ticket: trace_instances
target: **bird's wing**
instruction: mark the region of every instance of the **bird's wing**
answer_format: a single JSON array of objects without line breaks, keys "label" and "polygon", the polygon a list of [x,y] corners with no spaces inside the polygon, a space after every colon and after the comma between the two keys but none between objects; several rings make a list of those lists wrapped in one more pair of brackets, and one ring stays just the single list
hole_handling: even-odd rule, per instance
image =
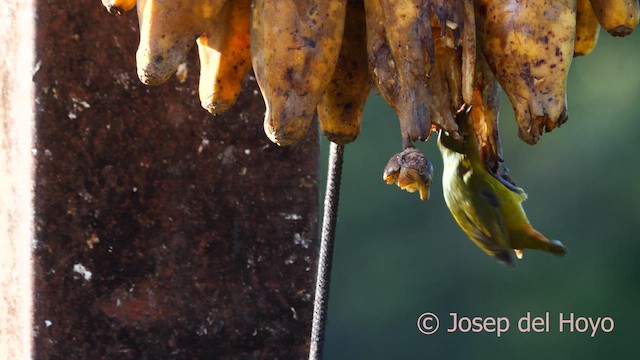
[{"label": "bird's wing", "polygon": [[466,218],[464,222],[468,226],[462,226],[466,234],[481,248],[490,255],[507,264],[512,264],[511,250],[510,241],[506,225],[500,209],[500,199],[492,184],[469,168],[468,172],[458,179],[465,182],[464,186],[474,192],[474,195],[459,199],[459,203]]}]

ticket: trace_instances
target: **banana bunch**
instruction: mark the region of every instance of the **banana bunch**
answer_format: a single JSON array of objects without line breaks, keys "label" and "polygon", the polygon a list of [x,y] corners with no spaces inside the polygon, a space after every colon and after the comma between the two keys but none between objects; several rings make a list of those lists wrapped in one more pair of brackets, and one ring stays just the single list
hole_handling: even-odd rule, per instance
[{"label": "banana bunch", "polygon": [[[383,180],[410,192],[418,192],[422,200],[428,199],[434,167],[415,146],[415,142],[428,140],[433,132],[438,132],[445,166],[445,197],[452,213],[467,235],[486,252],[508,263],[507,249],[535,248],[563,254],[565,248],[538,235],[522,235],[528,221],[521,206],[524,192],[515,188],[505,171],[498,130],[499,88],[503,89],[514,109],[520,139],[535,145],[543,134],[567,122],[566,81],[573,57],[589,54],[596,45],[601,27],[614,36],[628,36],[639,22],[639,0],[277,0],[101,0],[110,13],[119,15],[136,7],[141,37],[136,55],[138,77],[146,85],[164,84],[184,61],[187,53],[196,43],[200,60],[199,98],[204,109],[215,115],[232,108],[248,72],[252,68],[265,102],[264,130],[269,139],[279,145],[291,145],[304,136],[316,116],[323,136],[341,146],[357,139],[361,129],[364,104],[374,87],[399,117],[401,151],[391,156],[383,172]],[[476,217],[488,205],[477,200],[492,192],[488,208],[504,200],[510,207],[499,206],[495,216]],[[521,215],[511,216],[504,213],[512,210]],[[518,223],[518,231],[509,222]]]},{"label": "banana bunch", "polygon": [[[343,144],[353,141],[358,136],[362,121],[362,110],[373,85],[399,116],[403,151],[413,146],[414,142],[427,140],[432,132],[442,130],[460,140],[458,117],[479,102],[473,88],[477,80],[477,61],[486,62],[491,72],[506,93],[515,109],[521,139],[533,145],[545,133],[558,127],[568,119],[565,90],[567,75],[573,57],[588,54],[595,46],[601,26],[614,36],[625,36],[632,32],[639,20],[638,0],[523,0],[515,2],[508,0],[283,0],[275,2],[264,0],[101,0],[110,13],[118,15],[137,7],[140,31],[140,40],[136,56],[138,76],[143,83],[154,86],[164,83],[185,59],[186,53],[197,43],[201,66],[199,92],[202,106],[215,115],[233,106],[247,71],[252,67],[266,104],[264,124],[266,135],[278,145],[293,144],[304,134],[317,114],[323,134],[332,141]],[[479,143],[492,147],[494,159],[498,157],[496,144]]]}]

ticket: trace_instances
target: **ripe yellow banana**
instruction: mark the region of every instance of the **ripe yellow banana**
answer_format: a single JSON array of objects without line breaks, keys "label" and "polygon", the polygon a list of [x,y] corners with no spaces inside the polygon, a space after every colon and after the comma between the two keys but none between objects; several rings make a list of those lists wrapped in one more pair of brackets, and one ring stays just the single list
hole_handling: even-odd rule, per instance
[{"label": "ripe yellow banana", "polygon": [[506,0],[476,0],[476,15],[479,43],[490,67],[510,99],[514,109],[521,139],[530,144],[535,144],[545,130],[550,131],[564,123],[568,117],[566,102],[566,81],[574,50],[574,38],[576,23],[576,0],[557,0],[553,1],[525,0],[518,1]]},{"label": "ripe yellow banana", "polygon": [[316,113],[317,106],[335,69],[342,41],[346,8],[346,0],[280,0],[276,1],[254,0],[252,7],[251,49],[254,72],[266,104],[266,111],[264,123],[265,132],[270,140],[279,145],[288,145],[294,143],[305,134]]},{"label": "ripe yellow banana", "polygon": [[577,9],[576,30],[574,52],[574,56],[583,56],[589,54],[595,47],[599,38],[600,25],[589,0],[577,0]]},{"label": "ripe yellow banana", "polygon": [[639,7],[638,0],[591,0],[591,5],[600,24],[609,33],[614,36],[626,36],[630,34],[638,24],[639,18]]},{"label": "ripe yellow banana", "polygon": [[136,4],[136,0],[102,0],[102,5],[106,8],[108,12],[114,15],[121,15],[125,12],[130,11]]},{"label": "ripe yellow banana", "polygon": [[523,249],[534,249],[546,251],[558,255],[564,255],[566,251],[562,243],[556,240],[550,240],[532,227],[521,204],[526,198],[525,192],[498,174],[492,174],[486,169],[478,151],[478,145],[474,136],[470,117],[466,116],[460,129],[465,135],[465,140],[461,142],[452,138],[441,131],[438,141],[444,164],[443,179],[443,190],[446,204],[460,227],[474,243],[489,255],[506,264],[512,264],[511,249],[515,250],[517,256],[521,258]]},{"label": "ripe yellow banana", "polygon": [[202,106],[212,114],[219,114],[230,108],[235,102],[241,90],[244,78],[251,66],[250,39],[250,0],[235,0],[227,2],[215,20],[211,21],[206,33],[199,37],[197,41],[200,63],[199,95]]},{"label": "ripe yellow banana", "polygon": [[341,145],[354,141],[359,134],[362,122],[364,106],[372,85],[369,77],[366,47],[366,27],[363,0],[348,0],[347,5],[344,35],[336,67],[317,108],[319,122],[322,133],[328,140]]},{"label": "ripe yellow banana", "polygon": [[204,33],[210,21],[217,16],[226,0],[138,0],[138,14],[140,33],[140,42],[136,54],[137,70],[139,79],[146,85],[158,85],[164,82],[173,74],[180,63],[184,62],[186,52],[194,45],[197,38]]}]

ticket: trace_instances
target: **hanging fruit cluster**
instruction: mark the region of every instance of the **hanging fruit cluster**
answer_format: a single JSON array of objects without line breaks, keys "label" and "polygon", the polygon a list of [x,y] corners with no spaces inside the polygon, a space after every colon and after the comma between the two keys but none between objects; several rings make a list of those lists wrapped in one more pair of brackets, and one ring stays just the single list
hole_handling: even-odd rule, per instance
[{"label": "hanging fruit cluster", "polygon": [[433,169],[428,160],[412,145],[417,141],[427,141],[433,132],[439,132],[438,142],[445,165],[443,181],[446,203],[463,231],[485,252],[508,264],[513,250],[521,258],[523,249],[538,249],[564,255],[565,249],[559,241],[551,241],[531,227],[520,204],[527,196],[506,174],[498,133],[499,87],[503,89],[513,106],[521,140],[535,145],[543,134],[561,126],[568,118],[565,88],[572,57],[587,54],[595,47],[601,26],[613,36],[628,36],[638,23],[638,0],[277,0],[137,0],[101,0],[110,13],[120,14],[137,6],[141,40],[136,54],[138,76],[147,85],[163,84],[175,71],[195,42],[199,48],[200,66],[199,96],[203,107],[215,115],[231,108],[240,91],[245,74],[252,68],[266,104],[264,129],[269,139],[280,145],[293,144],[305,134],[317,113],[322,133],[330,140],[341,145],[354,141],[359,134],[366,98],[374,86],[398,115],[403,151],[390,158],[383,175],[386,181],[428,199]]}]

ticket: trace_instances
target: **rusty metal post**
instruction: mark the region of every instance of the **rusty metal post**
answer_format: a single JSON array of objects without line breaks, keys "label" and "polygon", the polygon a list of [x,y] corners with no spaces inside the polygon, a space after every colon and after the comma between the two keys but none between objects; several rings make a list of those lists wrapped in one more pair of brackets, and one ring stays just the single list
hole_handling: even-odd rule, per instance
[{"label": "rusty metal post", "polygon": [[[197,93],[198,61],[194,51],[187,64],[188,76],[182,84],[175,77],[162,87],[150,88],[140,84],[135,74],[135,54],[138,32],[135,12],[116,18],[108,14],[97,0],[73,0],[66,2],[35,1],[35,41],[30,42],[35,57],[27,79],[10,77],[10,69],[3,69],[3,109],[16,109],[15,97],[5,99],[5,89],[25,80],[35,97],[20,97],[21,105],[33,113],[34,143],[9,143],[10,152],[18,145],[26,170],[2,167],[11,181],[33,189],[33,211],[28,207],[30,190],[25,199],[15,198],[33,218],[33,233],[9,234],[9,244],[22,243],[11,260],[26,267],[26,275],[3,266],[2,285],[11,277],[24,276],[21,295],[30,288],[29,263],[33,265],[33,300],[15,308],[28,320],[33,302],[31,343],[34,359],[172,359],[305,358],[308,352],[318,241],[318,133],[314,130],[298,145],[282,149],[268,142],[262,130],[263,102],[253,78],[248,78],[238,103],[229,113],[214,118],[200,107]],[[3,117],[4,128],[15,132],[30,123],[29,119]],[[0,345],[7,345],[12,323],[1,322]],[[30,7],[21,0],[10,0],[11,7]],[[29,230],[31,219],[22,219]],[[16,351],[14,359],[25,358]],[[15,324],[24,320],[10,317]],[[3,219],[12,217],[3,210]]]}]

